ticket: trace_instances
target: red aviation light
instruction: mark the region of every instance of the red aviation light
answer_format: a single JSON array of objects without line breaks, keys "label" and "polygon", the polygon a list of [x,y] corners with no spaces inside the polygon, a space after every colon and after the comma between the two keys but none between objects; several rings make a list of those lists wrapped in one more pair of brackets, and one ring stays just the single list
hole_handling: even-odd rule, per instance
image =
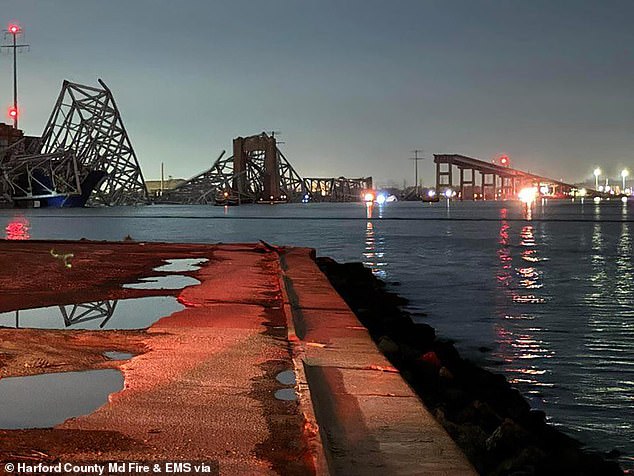
[{"label": "red aviation light", "polygon": [[8,108],[8,116],[12,119],[16,119],[18,116],[18,110],[16,107],[12,106]]},{"label": "red aviation light", "polygon": [[10,24],[8,27],[8,32],[11,34],[15,35],[19,33],[20,32],[20,28],[19,25],[15,24]]},{"label": "red aviation light", "polygon": [[502,155],[499,160],[501,165],[507,167],[510,165],[510,160],[508,156],[506,155]]}]

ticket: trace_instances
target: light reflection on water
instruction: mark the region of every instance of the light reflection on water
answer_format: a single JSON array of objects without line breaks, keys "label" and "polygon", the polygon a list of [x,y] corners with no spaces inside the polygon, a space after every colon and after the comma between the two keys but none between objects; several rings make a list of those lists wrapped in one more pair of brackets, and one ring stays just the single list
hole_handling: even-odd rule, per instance
[{"label": "light reflection on water", "polygon": [[363,255],[363,264],[372,271],[374,275],[381,279],[385,279],[387,275],[386,270],[387,263],[385,262],[384,249],[384,239],[382,236],[376,237],[374,230],[374,225],[371,220],[366,223],[365,247]]},{"label": "light reflection on water", "polygon": [[[549,227],[542,222],[538,231],[533,224],[508,223],[505,219],[506,210],[502,209],[498,240],[496,281],[499,292],[496,297],[496,323],[497,347],[492,356],[501,361],[508,379],[528,397],[534,407],[546,409],[555,424],[560,424],[584,441],[592,441],[606,449],[618,447],[631,454],[634,429],[631,408],[634,401],[634,326],[631,222],[613,223],[596,222],[588,224],[589,240],[582,236],[571,239],[565,257],[552,251]],[[571,226],[573,233],[585,234],[579,226]],[[554,270],[562,275],[549,280],[548,275]],[[601,207],[595,206],[595,217],[601,217]],[[516,265],[522,259],[526,264]],[[505,301],[501,296],[512,297]]]},{"label": "light reflection on water", "polygon": [[30,239],[29,228],[29,221],[24,216],[18,215],[10,220],[5,226],[6,238],[8,240],[26,240]]},{"label": "light reflection on water", "polygon": [[[265,241],[275,244],[314,246],[320,256],[330,256],[340,261],[363,261],[375,274],[389,282],[399,281],[402,285],[392,289],[410,299],[410,310],[425,312],[424,319],[442,335],[455,339],[462,353],[507,376],[537,408],[544,408],[552,421],[590,444],[607,451],[616,447],[634,456],[634,431],[632,413],[634,401],[634,291],[632,253],[632,202],[567,203],[551,201],[534,205],[529,222],[526,208],[514,202],[444,203],[437,204],[395,203],[373,208],[370,220],[365,204],[316,204],[272,207],[248,206],[223,208],[217,207],[167,206],[56,211],[28,210],[20,212],[29,220],[29,234],[35,239],[101,239],[120,240],[128,234],[137,240],[195,242]],[[13,211],[0,211],[7,225],[15,216]],[[477,351],[480,347],[493,349],[489,354]]]}]

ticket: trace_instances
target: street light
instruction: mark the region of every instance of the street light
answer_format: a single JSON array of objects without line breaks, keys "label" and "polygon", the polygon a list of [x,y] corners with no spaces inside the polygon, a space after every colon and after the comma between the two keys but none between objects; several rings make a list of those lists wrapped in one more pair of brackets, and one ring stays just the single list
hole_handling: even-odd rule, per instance
[{"label": "street light", "polygon": [[601,174],[601,169],[597,167],[594,171],[595,181],[595,190],[598,190],[599,186],[599,177]]},{"label": "street light", "polygon": [[629,175],[629,171],[627,169],[623,169],[621,173],[622,181],[623,179],[623,184],[622,193],[625,193],[626,187],[626,179]]}]

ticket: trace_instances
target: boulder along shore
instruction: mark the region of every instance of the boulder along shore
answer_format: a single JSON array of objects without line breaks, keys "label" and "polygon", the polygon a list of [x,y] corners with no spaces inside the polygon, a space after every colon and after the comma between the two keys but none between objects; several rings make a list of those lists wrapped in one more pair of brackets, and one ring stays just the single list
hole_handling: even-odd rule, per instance
[{"label": "boulder along shore", "polygon": [[624,475],[618,463],[606,455],[586,449],[580,441],[566,435],[548,423],[544,411],[532,410],[526,399],[501,375],[490,372],[461,357],[452,343],[438,338],[433,328],[426,324],[413,322],[410,314],[401,308],[408,300],[386,290],[385,284],[360,263],[339,263],[329,258],[316,258],[320,268],[366,328],[379,348],[402,375],[464,452],[481,475],[532,475],[555,474],[596,475]]}]

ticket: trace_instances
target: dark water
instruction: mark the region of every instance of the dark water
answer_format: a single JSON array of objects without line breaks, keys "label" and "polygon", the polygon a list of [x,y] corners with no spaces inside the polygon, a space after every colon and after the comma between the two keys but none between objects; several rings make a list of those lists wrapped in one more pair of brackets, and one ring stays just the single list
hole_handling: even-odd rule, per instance
[{"label": "dark water", "polygon": [[63,422],[69,418],[91,413],[100,406],[106,403],[109,395],[122,389],[124,380],[120,371],[109,369],[78,372],[63,372],[20,377],[12,377],[0,379],[0,400],[4,409],[0,413],[0,428],[7,429],[38,428],[52,427]]},{"label": "dark water", "polygon": [[608,202],[553,202],[537,205],[529,218],[520,202],[453,203],[447,204],[394,203],[375,209],[369,221],[363,204],[256,205],[226,208],[173,206],[72,210],[1,211],[0,218],[11,238],[61,239],[96,239],[119,240],[130,234],[135,240],[195,242],[251,242],[261,239],[271,243],[317,247],[318,254],[344,261],[362,261],[395,290],[411,300],[411,310],[422,314],[416,317],[434,326],[441,335],[454,339],[463,354],[507,376],[537,408],[543,408],[555,424],[594,447],[604,450],[619,448],[630,456],[634,455],[634,281],[632,254],[634,203]]}]

